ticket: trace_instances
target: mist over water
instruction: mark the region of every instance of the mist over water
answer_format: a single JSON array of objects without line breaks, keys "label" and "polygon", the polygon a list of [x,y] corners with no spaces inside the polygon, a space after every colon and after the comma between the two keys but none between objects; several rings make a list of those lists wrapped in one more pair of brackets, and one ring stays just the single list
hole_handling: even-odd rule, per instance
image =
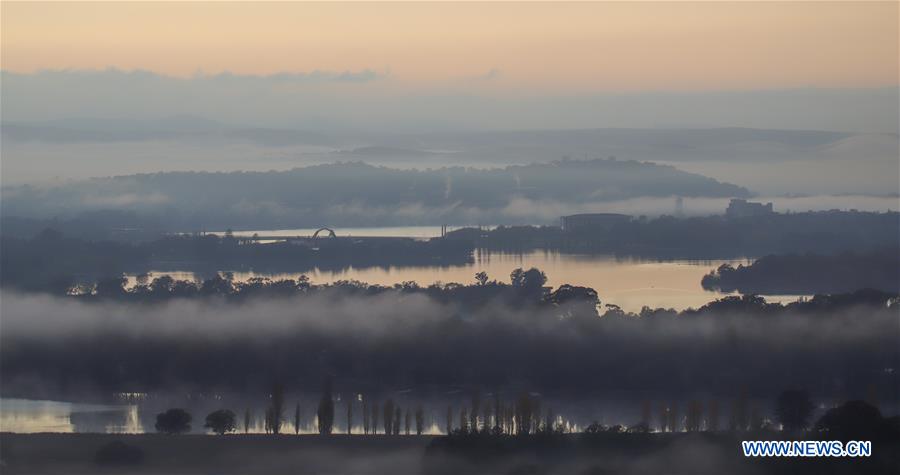
[{"label": "mist over water", "polygon": [[[252,299],[240,304],[221,301],[175,300],[159,304],[87,303],[64,298],[2,292],[4,393],[47,399],[75,398],[115,403],[111,406],[73,406],[4,400],[4,427],[30,431],[57,425],[63,430],[128,432],[148,429],[154,415],[169,406],[186,406],[200,415],[222,406],[252,411],[258,424],[270,378],[280,378],[289,385],[290,399],[300,401],[308,431],[323,371],[335,371],[337,402],[361,394],[378,402],[391,398],[408,407],[425,403],[429,421],[439,428],[446,405],[466,405],[475,387],[487,397],[496,390],[504,400],[514,398],[524,388],[532,391],[577,429],[595,420],[610,424],[635,424],[644,400],[683,404],[690,398],[730,400],[737,370],[759,409],[768,413],[770,393],[785,385],[800,384],[813,388],[817,404],[827,407],[840,398],[875,388],[883,401],[883,410],[893,410],[897,331],[895,311],[876,307],[845,308],[820,315],[794,311],[773,318],[751,313],[714,313],[691,317],[570,317],[564,308],[532,308],[497,302],[472,310],[419,295],[341,296],[334,291],[290,298]],[[117,401],[112,395],[122,392],[145,394],[137,402]],[[41,358],[65,362],[72,369],[41,367]],[[412,382],[427,375],[436,378],[429,384]],[[115,362],[117,369],[109,374],[104,361]],[[502,352],[494,348],[498,337],[504,340]],[[110,377],[119,381],[104,390]],[[834,364],[845,370],[835,374]]]}]

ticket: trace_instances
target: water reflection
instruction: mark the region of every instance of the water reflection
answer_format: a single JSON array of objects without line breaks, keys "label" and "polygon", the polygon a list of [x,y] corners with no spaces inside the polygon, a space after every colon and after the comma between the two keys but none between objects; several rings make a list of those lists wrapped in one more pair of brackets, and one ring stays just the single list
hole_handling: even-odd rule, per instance
[{"label": "water reflection", "polygon": [[[315,268],[305,272],[274,274],[247,272],[234,272],[235,280],[242,281],[255,277],[268,277],[274,279],[295,278],[302,273],[310,277],[313,283],[321,284],[344,280],[357,280],[373,284],[392,285],[406,281],[415,281],[424,286],[436,282],[473,283],[475,272],[486,271],[492,280],[508,281],[510,272],[517,267],[527,268],[537,267],[548,275],[548,285],[556,287],[562,284],[568,284],[591,287],[597,290],[603,303],[615,304],[627,311],[639,312],[642,306],[673,308],[679,310],[700,306],[710,301],[730,294],[704,290],[699,283],[706,273],[724,263],[735,265],[749,262],[743,259],[721,260],[687,260],[661,261],[591,255],[575,255],[544,251],[516,254],[476,251],[473,262],[468,264],[445,266],[423,266],[348,268],[335,271]],[[178,279],[196,280],[210,277],[192,272],[166,272],[152,272],[156,276],[166,274]],[[767,295],[767,300],[775,302],[795,301],[799,296],[784,295],[775,297]],[[134,275],[129,275],[129,285],[134,285],[136,280]]]},{"label": "water reflection", "polygon": [[117,433],[143,433],[144,429],[139,417],[138,406],[133,404],[113,405],[62,402],[56,401],[0,398],[0,431],[23,433],[56,432],[61,433],[84,432]]}]

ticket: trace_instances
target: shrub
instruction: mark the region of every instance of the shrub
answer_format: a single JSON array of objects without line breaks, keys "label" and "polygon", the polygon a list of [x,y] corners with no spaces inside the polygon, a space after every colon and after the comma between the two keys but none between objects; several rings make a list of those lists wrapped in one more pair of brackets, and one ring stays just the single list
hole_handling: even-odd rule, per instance
[{"label": "shrub", "polygon": [[192,416],[184,410],[177,408],[173,408],[157,415],[155,427],[158,432],[169,434],[175,434],[184,433],[190,431]]},{"label": "shrub", "polygon": [[226,409],[219,409],[207,415],[206,420],[205,427],[220,435],[234,431],[236,427],[236,417],[234,412]]}]

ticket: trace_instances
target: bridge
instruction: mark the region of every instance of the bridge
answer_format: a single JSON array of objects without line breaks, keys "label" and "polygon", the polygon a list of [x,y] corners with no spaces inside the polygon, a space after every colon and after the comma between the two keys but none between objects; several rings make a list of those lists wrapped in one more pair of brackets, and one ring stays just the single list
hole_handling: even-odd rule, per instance
[{"label": "bridge", "polygon": [[324,231],[328,233],[331,238],[337,238],[337,237],[333,229],[326,227],[321,227],[314,232],[312,236],[313,240],[318,238],[320,233]]},{"label": "bridge", "polygon": [[290,236],[280,235],[265,235],[243,236],[238,239],[240,244],[283,242],[308,245],[314,247],[323,241],[341,241],[348,240],[355,243],[378,241],[415,240],[418,238],[399,236],[338,236],[334,229],[328,226],[319,228],[310,235],[303,236],[303,235]]}]

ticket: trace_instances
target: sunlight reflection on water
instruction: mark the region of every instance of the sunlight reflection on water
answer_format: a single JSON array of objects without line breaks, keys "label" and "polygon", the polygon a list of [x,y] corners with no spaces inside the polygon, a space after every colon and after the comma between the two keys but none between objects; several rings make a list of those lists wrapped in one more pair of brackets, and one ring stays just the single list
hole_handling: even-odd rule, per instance
[{"label": "sunlight reflection on water", "polygon": [[144,429],[139,417],[137,405],[132,404],[114,405],[75,403],[55,401],[4,398],[0,398],[0,431],[24,433],[45,432],[59,432],[63,433],[80,432],[124,433],[143,433]]},{"label": "sunlight reflection on water", "polygon": [[[691,307],[695,308],[726,295],[738,295],[704,290],[700,283],[702,276],[724,263],[736,264],[749,263],[744,259],[720,260],[674,260],[666,261],[619,258],[610,256],[561,254],[557,252],[541,251],[519,254],[476,251],[473,263],[459,265],[350,268],[335,271],[315,268],[306,272],[271,274],[250,271],[234,272],[235,281],[243,281],[255,277],[267,277],[273,279],[295,278],[304,273],[316,284],[324,284],[344,280],[357,280],[371,284],[392,285],[407,281],[414,281],[424,286],[437,282],[473,283],[475,272],[486,271],[491,279],[508,282],[512,269],[536,267],[545,272],[548,278],[547,285],[555,287],[566,284],[590,287],[596,289],[603,304],[616,304],[626,311],[639,312],[642,306],[670,308],[681,310]],[[177,279],[195,280],[211,277],[191,272],[153,271],[150,276],[169,275]],[[796,295],[766,296],[769,302],[789,302],[801,297]],[[136,283],[135,275],[128,275],[130,286]]]}]

